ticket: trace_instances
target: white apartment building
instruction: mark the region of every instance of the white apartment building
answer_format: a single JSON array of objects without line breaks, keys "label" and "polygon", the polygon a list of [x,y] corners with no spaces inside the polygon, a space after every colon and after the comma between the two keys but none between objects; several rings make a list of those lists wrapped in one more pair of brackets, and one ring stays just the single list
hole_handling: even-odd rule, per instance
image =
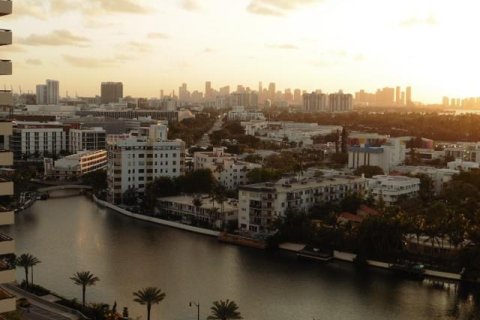
[{"label": "white apartment building", "polygon": [[406,152],[406,146],[399,138],[389,138],[388,141],[380,146],[373,147],[368,145],[352,146],[348,148],[348,169],[355,169],[362,166],[378,166],[386,173],[390,172],[392,167],[397,166],[404,163]]},{"label": "white apartment building", "polygon": [[[14,282],[16,278],[15,266],[14,262],[15,258],[15,241],[7,235],[0,233],[0,283],[7,283]],[[14,196],[14,185],[12,181],[6,178],[0,178],[0,196],[2,196],[0,202],[0,225],[13,225],[15,221],[13,208],[8,206],[10,203],[8,197]],[[13,165],[13,154],[9,149],[9,137],[13,134],[12,121],[5,120],[0,122],[0,167],[9,167]],[[16,298],[10,294],[0,289],[0,314],[16,310]],[[11,91],[3,90],[0,93],[0,105],[9,109],[13,108],[13,100]],[[0,60],[0,75],[12,75],[12,62],[9,60]],[[12,32],[9,30],[0,30],[0,45],[10,45],[12,42]],[[12,1],[0,1],[0,16],[8,15],[12,13]]]},{"label": "white apartment building", "polygon": [[341,90],[337,93],[329,94],[329,95],[319,92],[305,93],[303,96],[303,103],[304,111],[309,112],[329,112],[333,113],[342,112],[347,112],[352,110],[353,106],[353,96],[350,94],[344,94]]},{"label": "white apartment building", "polygon": [[221,203],[214,201],[207,195],[204,194],[197,197],[201,200],[201,204],[198,208],[193,205],[195,197],[186,195],[157,198],[157,207],[161,214],[166,214],[174,216],[179,219],[184,223],[190,223],[195,220],[209,223],[219,229],[225,227],[229,223],[237,223],[238,219],[238,201],[235,199],[228,199]]},{"label": "white apartment building", "polygon": [[461,159],[457,159],[455,160],[447,163],[448,170],[449,169],[454,170],[465,171],[469,171],[473,169],[478,169],[480,168],[480,164],[479,162],[469,161],[465,161]]},{"label": "white apartment building", "polygon": [[430,167],[424,166],[399,166],[392,169],[392,171],[402,174],[409,174],[411,175],[424,174],[432,179],[433,185],[436,196],[442,192],[445,185],[452,180],[454,175],[455,175],[461,172],[453,169],[441,168]]},{"label": "white apartment building", "polygon": [[139,192],[144,192],[146,184],[153,181],[156,178],[164,176],[169,177],[178,177],[184,173],[185,157],[185,143],[180,140],[167,140],[167,135],[168,127],[163,124],[147,126],[127,136],[123,136],[109,137],[107,144],[108,158],[107,174],[108,176],[108,200],[113,203],[121,203],[124,192],[131,188]]},{"label": "white apartment building", "polygon": [[464,142],[457,142],[456,144],[450,145],[445,148],[445,157],[450,158],[480,163],[480,143]]},{"label": "white apartment building", "polygon": [[387,207],[397,203],[400,198],[404,197],[408,198],[417,196],[420,189],[420,179],[404,176],[378,175],[366,180],[368,180],[368,191],[374,198],[377,202],[381,197]]},{"label": "white apartment building", "polygon": [[231,121],[241,121],[260,120],[264,120],[266,119],[263,113],[262,112],[245,110],[245,106],[234,106],[232,110],[228,112],[228,120]]},{"label": "white apartment building", "polygon": [[58,160],[53,162],[53,159],[49,158],[44,158],[44,174],[48,177],[53,177],[57,179],[62,179],[78,177],[91,172],[107,168],[107,150],[97,150],[95,151],[80,151],[75,154],[67,156]]},{"label": "white apartment building", "polygon": [[67,149],[66,141],[67,133],[63,125],[56,122],[49,123],[31,122],[15,122],[12,135],[10,138],[10,145],[16,159],[27,158],[33,156],[54,155],[59,155],[61,151],[66,151]]},{"label": "white apartment building", "polygon": [[100,127],[92,127],[94,128],[74,129],[69,129],[69,152],[76,153],[85,150],[106,150],[106,130]]},{"label": "white apartment building", "polygon": [[234,189],[240,186],[248,183],[247,174],[250,171],[256,168],[261,168],[260,164],[246,162],[244,161],[240,161],[236,155],[225,153],[225,148],[221,147],[219,148],[215,148],[210,152],[195,152],[194,157],[194,170],[203,169],[207,169],[211,170],[214,177],[221,185],[228,189]]},{"label": "white apartment building", "polygon": [[291,178],[285,178],[273,183],[262,183],[243,186],[239,187],[239,229],[244,232],[261,233],[269,233],[275,230],[272,223],[277,219],[284,217],[288,209],[292,209],[306,211],[311,208],[314,204],[339,201],[349,194],[353,193],[363,195],[367,184],[366,179],[358,177],[348,176],[333,176],[329,177]]}]

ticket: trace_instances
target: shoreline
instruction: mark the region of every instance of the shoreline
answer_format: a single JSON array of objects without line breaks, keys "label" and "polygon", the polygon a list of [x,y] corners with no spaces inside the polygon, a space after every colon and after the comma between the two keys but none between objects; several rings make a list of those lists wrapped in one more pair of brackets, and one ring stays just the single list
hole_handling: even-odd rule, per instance
[{"label": "shoreline", "polygon": [[[125,216],[136,219],[161,225],[195,233],[219,238],[222,232],[187,225],[162,219],[134,213],[99,199],[94,195],[92,195],[92,199],[97,205],[111,209],[116,212]],[[460,282],[461,280],[461,275],[456,273],[451,273],[427,269],[426,268],[424,273],[425,277]],[[353,264],[357,254],[334,250],[333,255],[333,259],[338,261],[347,262]],[[284,246],[280,245],[278,249],[281,251],[293,253],[298,253],[306,245],[300,244],[292,244],[288,245]],[[373,260],[366,260],[367,266],[386,270],[390,270],[391,264],[385,262]],[[252,247],[239,243],[234,244],[247,247]]]}]

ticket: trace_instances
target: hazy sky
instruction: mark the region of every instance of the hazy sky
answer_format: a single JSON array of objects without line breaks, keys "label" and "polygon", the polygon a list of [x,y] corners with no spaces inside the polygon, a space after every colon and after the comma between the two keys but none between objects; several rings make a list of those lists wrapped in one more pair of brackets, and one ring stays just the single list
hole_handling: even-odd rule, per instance
[{"label": "hazy sky", "polygon": [[480,82],[477,77],[480,67],[480,43],[478,39],[480,2],[475,0],[182,0],[16,0],[14,4],[14,15],[0,19],[0,28],[13,29],[15,46],[0,48],[3,57],[14,60],[14,76],[2,78],[0,85],[13,86],[16,92],[21,85],[24,92],[34,90],[34,85],[48,78],[60,80],[62,96],[68,90],[71,97],[77,93],[82,96],[99,94],[100,81],[123,81],[126,94],[136,96],[159,96],[159,89],[176,90],[183,81],[189,84],[189,90],[204,90],[204,81],[211,80],[214,87],[242,84],[256,89],[259,81],[277,83],[277,88],[321,89],[327,93],[341,89],[352,93],[362,88],[371,91],[379,87],[412,85],[415,100],[439,102],[442,96],[480,96]]}]

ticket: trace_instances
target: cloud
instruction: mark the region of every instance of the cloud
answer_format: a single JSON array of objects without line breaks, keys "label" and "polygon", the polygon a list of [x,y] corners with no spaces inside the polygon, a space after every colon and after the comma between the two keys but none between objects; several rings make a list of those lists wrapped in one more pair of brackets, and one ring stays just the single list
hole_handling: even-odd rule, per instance
[{"label": "cloud", "polygon": [[197,0],[183,0],[181,4],[181,6],[184,10],[189,11],[199,11],[201,8]]},{"label": "cloud", "polygon": [[43,64],[41,60],[37,59],[27,59],[25,60],[26,64],[37,66],[41,65]]},{"label": "cloud", "polygon": [[426,18],[422,19],[423,18],[413,17],[409,18],[402,21],[398,24],[402,27],[406,27],[425,26],[433,26],[439,24],[434,16],[431,15]]},{"label": "cloud", "polygon": [[13,6],[14,14],[7,16],[8,19],[13,19],[25,17],[33,17],[42,20],[47,20],[47,8],[43,5],[46,3],[38,0],[25,0],[23,1],[16,1]]},{"label": "cloud", "polygon": [[138,3],[138,1],[128,0],[89,0],[94,3],[100,6],[100,8],[109,13],[124,13],[139,14],[143,14],[150,13],[152,9],[143,6]]},{"label": "cloud", "polygon": [[55,14],[63,14],[68,12],[77,10],[80,4],[78,2],[70,0],[50,0],[50,11]]},{"label": "cloud", "polygon": [[77,46],[84,46],[90,41],[86,38],[72,34],[69,30],[55,30],[47,34],[42,35],[38,34],[32,34],[25,38],[19,40],[19,43],[27,45],[35,45],[58,46],[68,45]]},{"label": "cloud", "polygon": [[293,50],[298,49],[298,47],[292,44],[284,43],[286,44],[272,44],[265,46],[268,48],[278,49]]},{"label": "cloud", "polygon": [[247,11],[251,13],[261,15],[278,16],[282,16],[288,14],[288,12],[296,9],[301,6],[312,5],[320,2],[323,0],[252,0],[247,7]]},{"label": "cloud", "polygon": [[141,53],[145,53],[150,52],[153,50],[153,46],[149,43],[145,43],[136,41],[131,41],[126,44],[127,51],[136,51]]},{"label": "cloud", "polygon": [[169,39],[169,36],[167,34],[158,32],[151,32],[153,33],[149,33],[147,36],[148,39]]},{"label": "cloud", "polygon": [[117,63],[117,59],[113,58],[101,58],[83,57],[79,57],[66,54],[64,54],[63,57],[66,62],[71,65],[75,67],[86,68],[95,68],[110,67],[116,64]]}]

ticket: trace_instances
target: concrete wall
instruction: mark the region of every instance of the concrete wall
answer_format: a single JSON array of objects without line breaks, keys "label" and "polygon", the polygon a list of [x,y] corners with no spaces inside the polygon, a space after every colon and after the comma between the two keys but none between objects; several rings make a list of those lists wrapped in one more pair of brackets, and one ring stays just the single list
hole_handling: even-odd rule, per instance
[{"label": "concrete wall", "polygon": [[154,223],[179,229],[192,232],[210,236],[217,237],[221,234],[219,233],[221,232],[212,230],[200,228],[162,219],[133,213],[129,211],[114,205],[102,200],[98,199],[94,195],[94,201],[102,206],[109,208],[119,213],[129,217],[145,221]]}]

